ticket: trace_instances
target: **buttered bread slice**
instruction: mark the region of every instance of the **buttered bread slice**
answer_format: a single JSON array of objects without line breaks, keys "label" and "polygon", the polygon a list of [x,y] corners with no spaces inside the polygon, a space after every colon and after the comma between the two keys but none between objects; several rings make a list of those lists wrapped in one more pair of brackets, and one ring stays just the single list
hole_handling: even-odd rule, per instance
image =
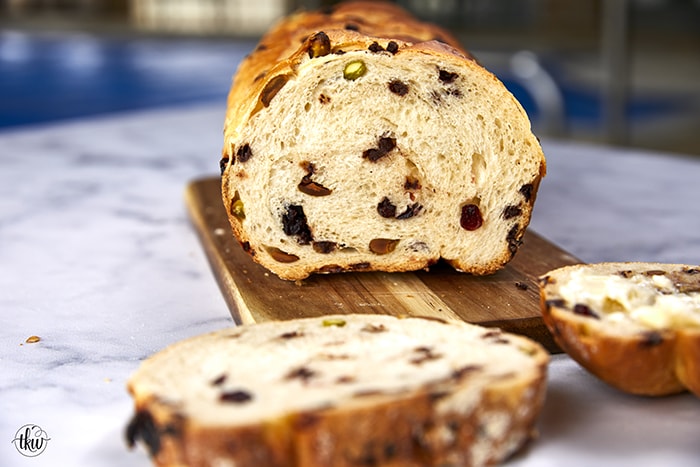
[{"label": "buttered bread slice", "polygon": [[529,440],[545,397],[547,354],[540,345],[526,338],[460,322],[417,318],[400,319],[384,315],[336,315],[324,317],[239,326],[179,342],[143,362],[128,384],[135,401],[135,414],[127,434],[131,443],[143,439],[157,465],[265,467],[284,466],[406,466],[481,465],[501,462]]},{"label": "buttered bread slice", "polygon": [[222,161],[222,196],[234,234],[253,259],[284,279],[299,280],[312,274],[348,271],[409,271],[425,268],[443,258],[458,270],[476,274],[491,274],[504,266],[517,251],[529,220],[541,178],[545,175],[545,159],[525,111],[502,83],[464,50],[445,30],[416,20],[395,5],[379,2],[356,2],[341,5],[329,11],[299,13],[283,20],[262,38],[257,48],[240,64],[229,93]]},{"label": "buttered bread slice", "polygon": [[559,346],[589,371],[608,383],[626,392],[644,395],[664,395],[689,390],[700,396],[700,266],[659,263],[630,262],[626,263],[605,263],[568,266],[552,271],[541,277],[540,284],[543,318]]}]

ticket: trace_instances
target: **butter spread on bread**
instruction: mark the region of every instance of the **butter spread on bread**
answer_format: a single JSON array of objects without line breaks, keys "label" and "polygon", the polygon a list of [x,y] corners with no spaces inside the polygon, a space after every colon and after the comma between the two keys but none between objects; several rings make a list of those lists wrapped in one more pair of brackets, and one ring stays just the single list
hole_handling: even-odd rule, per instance
[{"label": "butter spread on bread", "polygon": [[656,270],[648,269],[643,271],[621,270],[619,274],[611,274],[607,272],[598,275],[585,268],[580,268],[572,272],[565,283],[560,285],[558,292],[565,301],[587,306],[600,314],[600,318],[618,322],[637,323],[642,326],[653,328],[664,328],[690,326],[700,327],[700,284],[693,292],[683,293],[684,285],[673,281],[662,269]]},{"label": "butter spread on bread", "polygon": [[700,397],[700,266],[661,263],[623,262],[573,265],[551,271],[539,279],[543,318],[561,348],[592,373],[608,383],[626,392],[645,395],[664,395],[689,390]]}]

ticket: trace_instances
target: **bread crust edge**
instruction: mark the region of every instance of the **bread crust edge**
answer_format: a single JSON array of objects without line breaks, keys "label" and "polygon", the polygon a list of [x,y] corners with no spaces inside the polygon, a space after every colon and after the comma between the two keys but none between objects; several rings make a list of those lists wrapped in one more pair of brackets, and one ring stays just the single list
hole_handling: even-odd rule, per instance
[{"label": "bread crust edge", "polygon": [[557,301],[558,294],[552,291],[563,272],[576,268],[586,267],[605,268],[609,270],[621,270],[631,267],[644,267],[650,269],[660,269],[666,267],[692,268],[694,266],[656,263],[622,262],[591,265],[587,264],[568,266],[550,272],[540,277],[540,304],[543,320],[555,341],[569,356],[592,374],[611,386],[627,393],[644,396],[665,396],[690,391],[700,398],[700,329],[651,329],[631,335],[620,335],[606,328],[605,324],[598,319],[577,315]]},{"label": "bread crust edge", "polygon": [[[546,357],[540,357],[539,372],[532,378],[523,378],[487,387],[472,411],[463,414],[452,412],[438,414],[436,408],[444,394],[439,386],[415,392],[397,399],[394,395],[369,395],[352,400],[348,408],[330,408],[293,414],[283,419],[264,421],[260,424],[230,428],[203,426],[189,420],[167,404],[152,398],[136,401],[136,414],[148,413],[153,422],[153,435],[159,439],[156,451],[151,447],[151,458],[155,465],[201,467],[214,465],[216,459],[233,459],[238,467],[267,466],[271,467],[324,466],[348,467],[362,465],[422,467],[445,465],[490,465],[504,461],[521,450],[537,435],[535,426],[546,397]],[[509,414],[504,428],[496,435],[488,432],[489,421],[498,414]],[[480,452],[473,463],[477,445]]]}]

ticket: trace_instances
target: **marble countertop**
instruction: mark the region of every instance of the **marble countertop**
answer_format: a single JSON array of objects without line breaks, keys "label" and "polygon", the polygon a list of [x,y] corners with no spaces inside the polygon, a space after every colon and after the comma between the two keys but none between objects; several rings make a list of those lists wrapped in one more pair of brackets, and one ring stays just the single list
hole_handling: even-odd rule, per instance
[{"label": "marble countertop", "polygon": [[[133,406],[124,386],[127,378],[143,358],[183,338],[233,324],[185,210],[182,193],[188,180],[217,173],[224,108],[201,104],[0,132],[0,375],[0,465],[143,466],[150,464],[144,449],[128,450],[122,436]],[[551,141],[543,141],[549,172],[541,187],[531,228],[585,261],[636,260],[700,264],[700,159]],[[550,367],[549,395],[539,423],[540,437],[521,455],[506,464],[514,466],[616,466],[697,465],[700,453],[700,400],[687,394],[658,399],[627,396],[603,385],[565,356],[555,356]],[[21,426],[37,424],[49,437],[43,453],[31,459],[20,454],[12,442]],[[40,336],[39,343],[26,343],[27,337]]]}]

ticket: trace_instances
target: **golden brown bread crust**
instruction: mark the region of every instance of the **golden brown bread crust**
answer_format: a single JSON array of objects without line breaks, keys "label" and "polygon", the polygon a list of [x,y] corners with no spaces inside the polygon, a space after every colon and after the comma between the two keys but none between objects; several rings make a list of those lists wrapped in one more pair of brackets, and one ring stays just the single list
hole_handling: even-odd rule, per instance
[{"label": "golden brown bread crust", "polygon": [[664,395],[682,392],[685,388],[675,374],[675,336],[669,333],[659,334],[660,342],[657,343],[657,335],[640,335],[625,338],[615,335],[607,335],[600,326],[591,326],[590,318],[573,317],[569,310],[555,306],[542,299],[543,319],[558,345],[576,361],[590,372],[609,384],[626,392],[641,395]]},{"label": "golden brown bread crust", "polygon": [[677,362],[676,363],[676,373],[678,378],[687,389],[699,397],[700,397],[700,330],[692,333],[683,333],[678,336],[676,351]]},{"label": "golden brown bread crust", "polygon": [[556,291],[563,279],[562,274],[573,269],[588,267],[614,274],[624,271],[697,270],[692,266],[655,263],[604,263],[597,265],[580,265],[561,268],[540,277],[540,294],[543,319],[558,345],[576,361],[593,374],[610,385],[628,393],[649,396],[660,396],[678,393],[688,390],[700,397],[700,329],[695,326],[657,329],[651,328],[640,329],[632,332],[621,332],[598,318],[572,312],[572,307],[576,304],[565,303]]},{"label": "golden brown bread crust", "polygon": [[[227,132],[232,128],[231,122],[240,121],[250,108],[245,106],[249,103],[251,96],[257,96],[270,81],[269,77],[278,76],[281,71],[293,67],[299,55],[306,52],[307,47],[299,47],[308,43],[311,34],[322,30],[332,36],[333,51],[347,47],[358,49],[365,48],[377,38],[392,39],[403,42],[421,43],[429,41],[438,41],[445,46],[427,45],[439,48],[441,53],[449,51],[459,55],[472,58],[468,52],[462,49],[458,41],[448,32],[432,24],[418,21],[400,7],[390,3],[380,2],[359,1],[343,3],[327,12],[315,11],[301,12],[283,19],[268,31],[261,39],[255,50],[241,62],[234,78],[228,97],[225,127]],[[224,147],[223,156],[228,157],[229,148]]]},{"label": "golden brown bread crust", "polygon": [[[244,59],[239,66],[230,89],[225,128],[230,129],[230,122],[241,121],[246,111],[245,104],[267,84],[265,77],[279,74],[279,70],[291,67],[297,59],[296,53],[302,44],[307,43],[310,35],[315,32],[322,30],[328,33],[333,30],[333,43],[335,48],[341,48],[345,45],[355,48],[364,48],[372,42],[368,37],[378,37],[418,43],[434,40],[449,45],[459,54],[470,57],[469,53],[462,49],[457,40],[448,32],[434,25],[418,21],[401,8],[393,4],[382,2],[359,1],[348,3],[343,3],[325,12],[317,11],[301,12],[283,19],[268,31],[261,39],[255,50]],[[224,148],[225,158],[229,148]]]},{"label": "golden brown bread crust", "polygon": [[[455,413],[436,415],[435,407],[441,396],[439,389],[418,392],[400,399],[389,395],[368,395],[365,402],[360,401],[355,405],[293,415],[285,420],[276,420],[265,424],[231,428],[203,426],[176,416],[176,410],[161,401],[136,401],[136,411],[149,419],[151,460],[158,466],[176,466],[205,467],[215,465],[214,459],[236,459],[236,467],[314,467],[318,466],[353,467],[370,465],[385,467],[426,467],[450,465],[468,466],[498,464],[519,451],[535,435],[535,423],[544,403],[546,391],[546,361],[542,361],[540,379],[503,391],[493,387],[485,393],[476,410],[467,417]],[[504,437],[478,447],[484,436],[477,428],[485,424],[485,420],[504,412],[511,418],[503,429]],[[517,445],[507,445],[509,439],[517,439]]]}]

